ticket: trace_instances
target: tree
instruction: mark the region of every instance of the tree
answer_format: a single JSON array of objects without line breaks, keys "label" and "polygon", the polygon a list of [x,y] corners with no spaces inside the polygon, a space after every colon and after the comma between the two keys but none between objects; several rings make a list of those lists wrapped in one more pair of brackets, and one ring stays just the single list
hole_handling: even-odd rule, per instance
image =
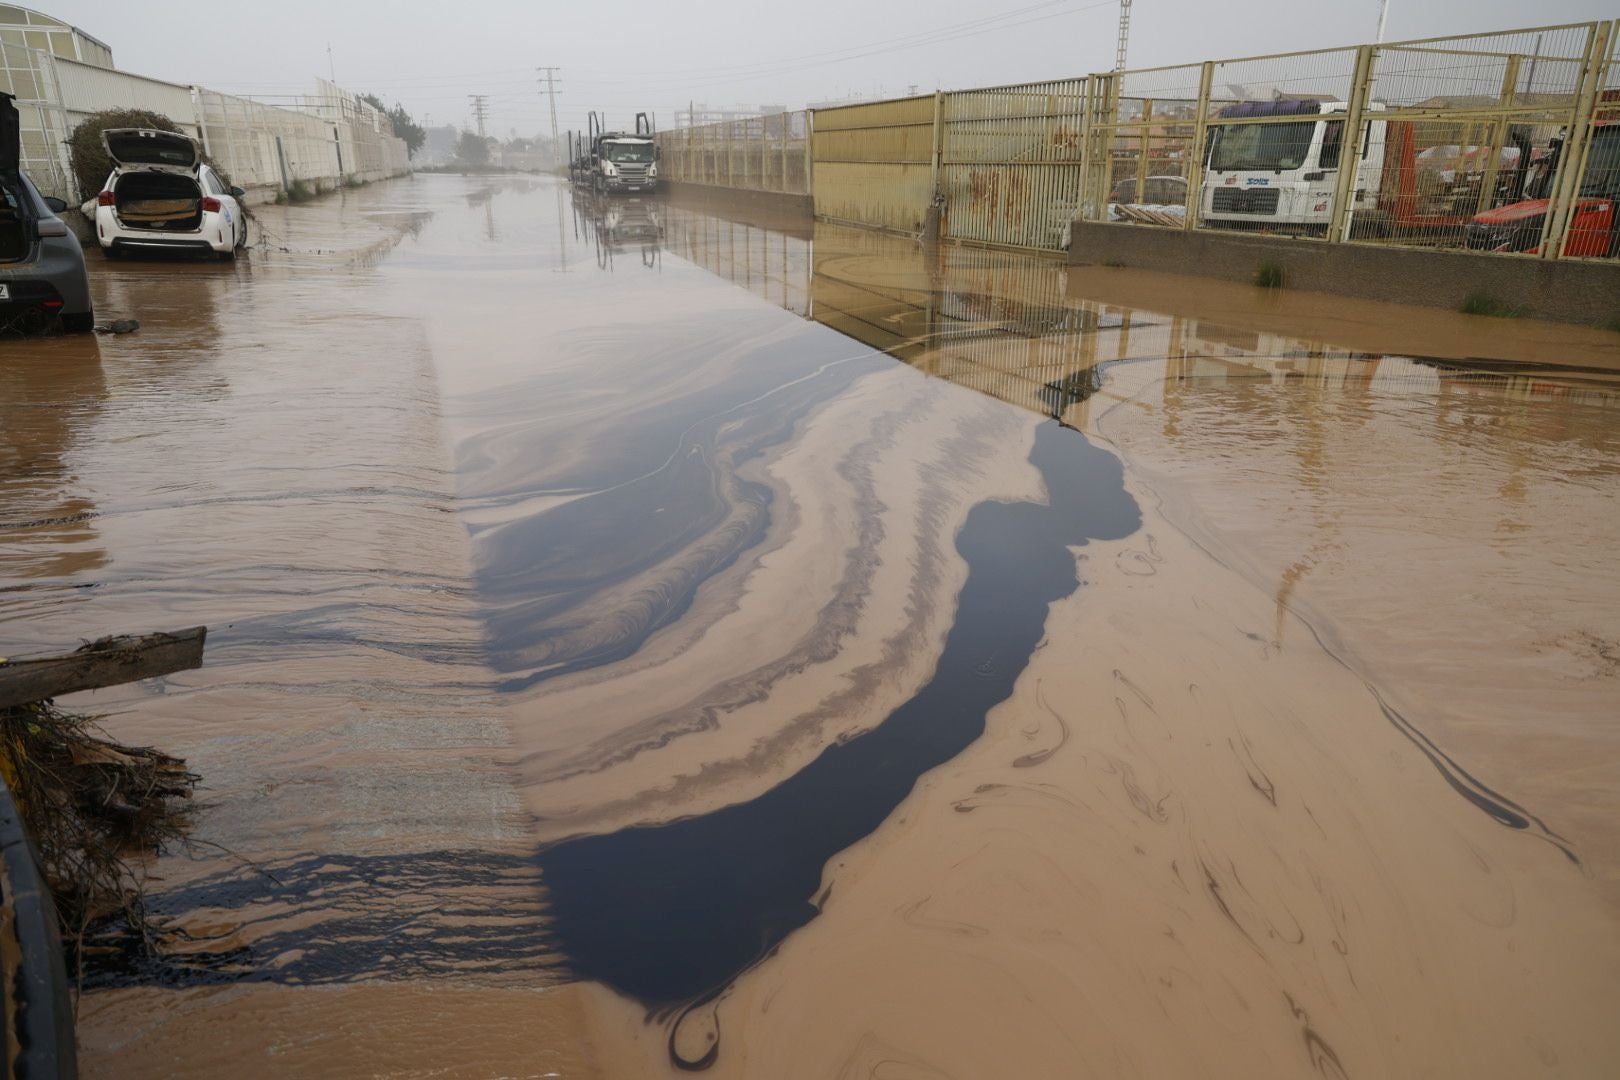
[{"label": "tree", "polygon": [[427,132],[424,128],[416,124],[410,114],[406,112],[401,104],[396,103],[393,109],[389,110],[387,114],[392,122],[395,134],[407,144],[408,152],[412,157],[425,144]]},{"label": "tree", "polygon": [[409,155],[413,156],[426,140],[426,131],[414,122],[410,114],[397,101],[392,109],[387,108],[381,98],[376,95],[367,93],[358,95],[359,99],[387,116],[392,124],[394,134],[406,143]]},{"label": "tree", "polygon": [[489,140],[470,131],[463,132],[457,146],[456,157],[464,165],[483,166],[488,163],[490,154]]}]

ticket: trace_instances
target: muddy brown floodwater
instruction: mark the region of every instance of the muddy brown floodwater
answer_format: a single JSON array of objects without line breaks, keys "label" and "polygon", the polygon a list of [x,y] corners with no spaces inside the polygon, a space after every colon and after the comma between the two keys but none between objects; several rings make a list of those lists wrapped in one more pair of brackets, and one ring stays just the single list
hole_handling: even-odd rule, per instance
[{"label": "muddy brown floodwater", "polygon": [[0,655],[57,648],[103,633],[208,623],[209,662],[199,671],[81,698],[118,738],[184,753],[208,785],[195,844],[150,866],[164,960],[108,955],[89,968],[79,1027],[87,1076],[657,1076],[698,1068],[726,1077],[1604,1077],[1620,1065],[1620,658],[1620,334],[1281,293],[960,248],[931,254],[897,238],[667,201],[580,199],[552,180],[419,177],[261,213],[259,245],[238,266],[94,262],[98,311],[142,320],[129,337],[0,343]]}]

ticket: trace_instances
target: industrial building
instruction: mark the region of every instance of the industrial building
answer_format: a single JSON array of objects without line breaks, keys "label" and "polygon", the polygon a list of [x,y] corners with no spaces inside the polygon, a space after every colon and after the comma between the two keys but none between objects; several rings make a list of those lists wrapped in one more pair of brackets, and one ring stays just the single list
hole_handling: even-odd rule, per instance
[{"label": "industrial building", "polygon": [[0,4],[0,90],[15,95],[21,124],[22,163],[41,191],[76,202],[94,193],[77,191],[66,144],[67,137],[88,115],[114,108],[143,109],[162,114],[199,141],[215,164],[248,192],[250,200],[265,201],[297,184],[313,190],[332,188],[348,180],[373,180],[409,171],[409,155],[386,116],[348,91],[323,80],[312,80],[314,89],[297,109],[273,106],[196,86],[155,79],[115,69],[111,47],[83,30],[38,11]]}]

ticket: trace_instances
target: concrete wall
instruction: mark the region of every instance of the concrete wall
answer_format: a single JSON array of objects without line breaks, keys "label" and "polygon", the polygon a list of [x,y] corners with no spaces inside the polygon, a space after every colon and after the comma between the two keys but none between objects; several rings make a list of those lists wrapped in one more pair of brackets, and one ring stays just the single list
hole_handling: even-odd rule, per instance
[{"label": "concrete wall", "polygon": [[93,113],[112,108],[142,108],[166,115],[187,133],[200,139],[215,162],[249,193],[250,201],[267,201],[296,180],[317,191],[335,188],[350,180],[377,180],[411,170],[404,142],[393,134],[391,121],[349,93],[321,79],[303,108],[284,108],[57,57],[46,51],[0,43],[0,90],[16,94],[22,130],[23,166],[42,192],[77,203],[95,193],[76,191],[65,142],[75,127]]},{"label": "concrete wall", "polygon": [[404,142],[393,135],[391,125],[368,107],[347,113],[335,112],[323,116],[314,111],[285,109],[200,88],[197,93],[206,150],[234,183],[247,190],[250,202],[268,201],[297,181],[313,191],[333,190],[350,178],[369,182],[409,172],[410,164]]},{"label": "concrete wall", "polygon": [[1531,317],[1591,325],[1607,325],[1620,318],[1620,264],[1495,256],[1450,251],[1353,244],[1328,244],[1297,239],[1077,221],[1073,223],[1068,261],[1077,265],[1113,264],[1142,269],[1203,276],[1251,283],[1262,264],[1275,264],[1283,270],[1285,288],[1458,310],[1469,296],[1482,293]]},{"label": "concrete wall", "polygon": [[767,216],[770,228],[784,228],[783,217],[794,220],[806,226],[811,222],[814,211],[812,196],[805,195],[730,188],[721,186],[666,180],[660,184],[672,198],[690,206],[729,212],[757,212]]}]

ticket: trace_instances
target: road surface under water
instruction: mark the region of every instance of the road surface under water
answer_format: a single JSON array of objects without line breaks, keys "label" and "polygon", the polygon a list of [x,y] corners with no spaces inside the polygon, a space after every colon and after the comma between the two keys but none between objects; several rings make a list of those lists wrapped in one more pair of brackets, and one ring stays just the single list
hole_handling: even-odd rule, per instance
[{"label": "road surface under water", "polygon": [[540,178],[418,177],[261,214],[259,244],[240,265],[94,264],[99,311],[142,319],[130,337],[0,344],[0,654],[62,646],[101,633],[208,622],[210,662],[199,671],[84,698],[115,736],[185,753],[209,786],[194,850],[153,864],[153,905],[168,933],[163,963],[111,958],[91,969],[80,1026],[89,1075],[542,1075],[644,1077],[700,1066],[723,1076],[1607,1075],[1620,1059],[1620,795],[1620,585],[1606,564],[1620,530],[1620,337],[1594,331],[1473,318],[956,249],[667,201],[588,201]]}]

